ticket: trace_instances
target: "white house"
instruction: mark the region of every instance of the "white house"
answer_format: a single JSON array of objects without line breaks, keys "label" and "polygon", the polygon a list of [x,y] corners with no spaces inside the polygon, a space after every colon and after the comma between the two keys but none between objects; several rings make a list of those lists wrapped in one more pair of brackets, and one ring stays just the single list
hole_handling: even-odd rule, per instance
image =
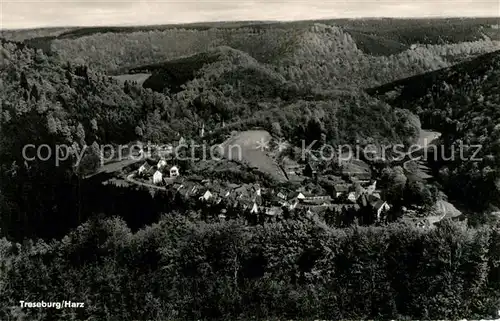
[{"label": "white house", "polygon": [[257,196],[261,196],[261,189],[259,185],[255,185],[254,188],[255,192]]},{"label": "white house", "polygon": [[160,170],[167,165],[167,163],[165,159],[160,159],[157,165],[157,168]]},{"label": "white house", "polygon": [[356,202],[359,197],[359,194],[355,192],[350,192],[348,196],[348,200],[349,200],[354,203]]},{"label": "white house", "polygon": [[253,203],[253,206],[250,212],[253,213],[257,213],[258,211],[258,207],[256,203]]},{"label": "white house", "polygon": [[179,176],[179,170],[177,166],[173,166],[172,168],[171,166],[170,173],[170,177],[175,177]]},{"label": "white house", "polygon": [[158,170],[154,173],[153,178],[153,182],[154,184],[158,184],[162,182],[163,176],[163,174],[159,171]]},{"label": "white house", "polygon": [[212,197],[212,193],[208,190],[200,197],[200,200],[204,200],[207,201]]},{"label": "white house", "polygon": [[141,175],[148,171],[150,169],[150,165],[146,162],[138,169],[138,174]]},{"label": "white house", "polygon": [[290,200],[292,200],[293,199],[302,201],[303,200],[306,198],[304,194],[301,192],[296,192],[291,195]]},{"label": "white house", "polygon": [[377,215],[377,220],[380,220],[381,216],[382,213],[390,209],[390,207],[387,202],[380,200],[373,205],[373,206],[376,211]]}]

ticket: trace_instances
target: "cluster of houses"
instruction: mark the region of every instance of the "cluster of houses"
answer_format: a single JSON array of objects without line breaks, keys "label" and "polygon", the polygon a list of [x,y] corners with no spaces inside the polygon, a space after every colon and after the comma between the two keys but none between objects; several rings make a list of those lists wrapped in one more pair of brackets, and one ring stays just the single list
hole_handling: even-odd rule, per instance
[{"label": "cluster of houses", "polygon": [[[306,209],[308,213],[316,213],[327,210],[338,212],[350,210],[370,209],[377,221],[391,208],[382,198],[376,187],[376,181],[371,181],[371,173],[369,167],[362,163],[357,164],[350,161],[342,166],[342,176],[346,179],[334,185],[334,191],[324,195],[312,192],[303,187],[293,191],[288,191],[283,189],[261,188],[259,184],[237,184],[210,180],[191,175],[181,177],[180,168],[176,165],[169,166],[165,156],[161,157],[154,166],[146,161],[138,168],[136,177],[146,180],[150,184],[163,187],[186,198],[214,204],[220,204],[224,207],[232,206],[254,213],[261,213],[272,216],[280,215],[284,210]],[[317,178],[319,172],[313,162],[308,162],[304,165],[300,165],[288,159],[281,166],[286,175],[290,179],[294,177],[304,177]]]},{"label": "cluster of houses", "polygon": [[169,167],[167,165],[167,161],[163,158],[158,161],[157,166],[152,166],[146,161],[139,167],[138,172],[138,176],[142,178],[150,178],[153,184],[157,185],[161,185],[165,179],[175,180],[179,175],[179,169],[176,165]]},{"label": "cluster of houses", "polygon": [[160,160],[156,166],[151,166],[146,162],[139,168],[138,173],[141,177],[151,176],[152,183],[159,186],[163,186],[167,189],[186,198],[189,198],[212,204],[222,204],[254,213],[261,213],[271,216],[278,216],[286,210],[306,209],[310,214],[328,210],[340,211],[352,209],[356,211],[362,208],[370,208],[379,221],[384,213],[390,209],[389,204],[382,200],[379,192],[376,188],[376,181],[364,188],[359,185],[357,189],[353,189],[353,185],[339,183],[335,187],[334,195],[318,195],[307,191],[303,188],[295,191],[276,190],[269,188],[261,188],[259,184],[238,184],[215,181],[196,176],[180,177],[178,166],[168,167],[166,161]]},{"label": "cluster of houses", "polygon": [[[334,191],[331,196],[321,195],[315,195],[303,191],[299,191],[297,197],[301,204],[313,208],[328,208],[337,210],[348,209],[358,210],[362,208],[371,208],[379,221],[384,213],[390,209],[390,205],[382,199],[380,191],[376,189],[376,181],[372,181],[372,175],[370,166],[363,161],[347,157],[343,154],[343,161],[339,163],[337,174],[345,179],[339,181],[334,187]],[[305,165],[301,165],[288,158],[284,158],[282,162],[282,168],[288,178],[298,177],[302,176],[317,179],[321,171],[318,169],[318,165],[311,161],[307,161]]]}]

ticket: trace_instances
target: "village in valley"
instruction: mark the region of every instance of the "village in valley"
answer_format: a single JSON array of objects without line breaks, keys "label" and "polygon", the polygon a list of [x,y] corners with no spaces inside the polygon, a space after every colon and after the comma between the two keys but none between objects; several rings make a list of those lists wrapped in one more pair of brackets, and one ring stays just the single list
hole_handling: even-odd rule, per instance
[{"label": "village in valley", "polygon": [[[259,217],[261,221],[272,221],[294,216],[321,217],[328,223],[340,226],[348,226],[354,222],[365,225],[380,224],[392,221],[402,216],[402,220],[421,227],[431,227],[443,219],[460,217],[460,213],[454,206],[441,199],[433,206],[439,210],[423,218],[416,215],[423,207],[419,204],[409,207],[396,208],[385,199],[384,190],[377,185],[378,179],[377,174],[367,162],[359,159],[335,159],[326,161],[307,159],[303,161],[294,159],[289,155],[290,149],[280,153],[266,145],[267,150],[258,150],[259,144],[245,147],[248,151],[242,160],[223,158],[216,160],[179,161],[174,151],[176,146],[186,145],[187,141],[181,137],[178,142],[162,146],[150,145],[140,151],[141,160],[135,162],[120,174],[128,183],[145,187],[157,193],[165,193],[180,198],[186,203],[194,203],[205,209],[212,208],[214,217],[222,220],[240,217]],[[219,173],[247,171],[256,173],[269,171],[269,176],[276,178],[273,184],[256,176],[244,179],[237,175],[232,177],[218,174]],[[273,140],[266,131],[249,131],[238,133],[233,133],[232,138],[264,132],[267,138]],[[263,158],[271,159],[275,163],[273,169],[260,164]],[[423,179],[432,177],[424,174]],[[214,170],[217,166],[220,170]]]}]

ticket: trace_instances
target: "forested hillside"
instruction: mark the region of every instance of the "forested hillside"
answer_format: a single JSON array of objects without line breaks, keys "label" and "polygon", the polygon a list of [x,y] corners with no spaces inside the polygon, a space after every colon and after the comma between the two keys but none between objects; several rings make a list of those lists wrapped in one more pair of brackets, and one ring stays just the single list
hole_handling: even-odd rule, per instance
[{"label": "forested hillside", "polygon": [[199,53],[224,45],[243,51],[260,62],[270,64],[284,76],[302,85],[311,84],[324,87],[335,86],[372,86],[448,66],[456,62],[478,54],[489,52],[499,48],[499,42],[484,34],[480,37],[466,37],[464,42],[446,42],[416,41],[417,47],[411,49],[409,44],[369,33],[346,29],[336,26],[315,23],[298,28],[253,28],[245,27],[233,29],[216,28],[199,30],[193,29],[170,29],[159,31],[124,33],[99,33],[72,39],[65,38],[55,39],[52,43],[52,48],[63,60],[67,60],[116,74],[126,69]]},{"label": "forested hillside", "polygon": [[[14,230],[11,221],[26,227],[25,236],[32,230],[41,230],[46,217],[52,217],[75,223],[81,219],[77,216],[64,217],[67,212],[78,213],[78,181],[81,174],[97,166],[99,146],[111,143],[126,143],[138,139],[159,143],[171,142],[181,135],[187,138],[196,137],[203,123],[211,131],[219,132],[215,142],[222,142],[225,133],[260,126],[274,132],[279,127],[279,135],[283,135],[301,146],[301,140],[337,143],[355,143],[358,138],[361,142],[390,143],[412,141],[418,134],[418,128],[408,128],[407,121],[411,115],[396,113],[386,104],[356,90],[343,92],[335,91],[321,92],[313,88],[303,89],[244,53],[227,47],[215,49],[206,55],[214,55],[213,63],[185,66],[200,70],[191,70],[194,77],[181,85],[181,91],[160,87],[166,84],[173,86],[173,82],[154,82],[166,71],[162,69],[144,84],[164,93],[156,92],[127,82],[123,84],[84,65],[60,64],[57,57],[47,56],[43,52],[7,42],[2,47],[3,64],[1,72],[4,92],[1,118],[2,192],[4,198],[1,223],[4,231]],[[49,160],[27,162],[23,157],[23,147],[28,144],[39,145],[47,144],[53,148],[58,144],[71,146],[68,151],[72,156],[56,166],[54,153]],[[87,146],[86,157],[79,168],[73,167],[75,155]],[[40,199],[37,203],[29,202],[34,196]]]},{"label": "forested hillside", "polygon": [[[440,154],[436,166],[440,173],[440,180],[456,199],[466,200],[467,205],[481,209],[498,210],[500,195],[500,140],[500,50],[477,58],[469,62],[463,63],[450,68],[402,80],[369,90],[369,92],[382,98],[394,106],[408,109],[419,116],[424,127],[439,130],[442,134],[441,142],[445,152]],[[464,156],[468,159],[474,156],[477,160],[464,160],[460,156],[461,149]],[[474,146],[481,146],[477,154]],[[470,147],[459,148],[461,144]]]}]

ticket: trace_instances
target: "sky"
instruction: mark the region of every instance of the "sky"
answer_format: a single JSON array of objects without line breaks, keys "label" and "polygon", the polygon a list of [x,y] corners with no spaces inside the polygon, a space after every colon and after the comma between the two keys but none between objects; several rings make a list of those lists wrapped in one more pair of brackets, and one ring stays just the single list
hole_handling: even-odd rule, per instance
[{"label": "sky", "polygon": [[268,20],[278,20],[283,21],[334,18],[378,17],[471,17],[475,16],[492,17],[500,16],[500,0],[337,0],[183,0],[57,0],[0,0],[0,28],[9,29],[60,26],[88,26],[143,25],[219,21]]}]

